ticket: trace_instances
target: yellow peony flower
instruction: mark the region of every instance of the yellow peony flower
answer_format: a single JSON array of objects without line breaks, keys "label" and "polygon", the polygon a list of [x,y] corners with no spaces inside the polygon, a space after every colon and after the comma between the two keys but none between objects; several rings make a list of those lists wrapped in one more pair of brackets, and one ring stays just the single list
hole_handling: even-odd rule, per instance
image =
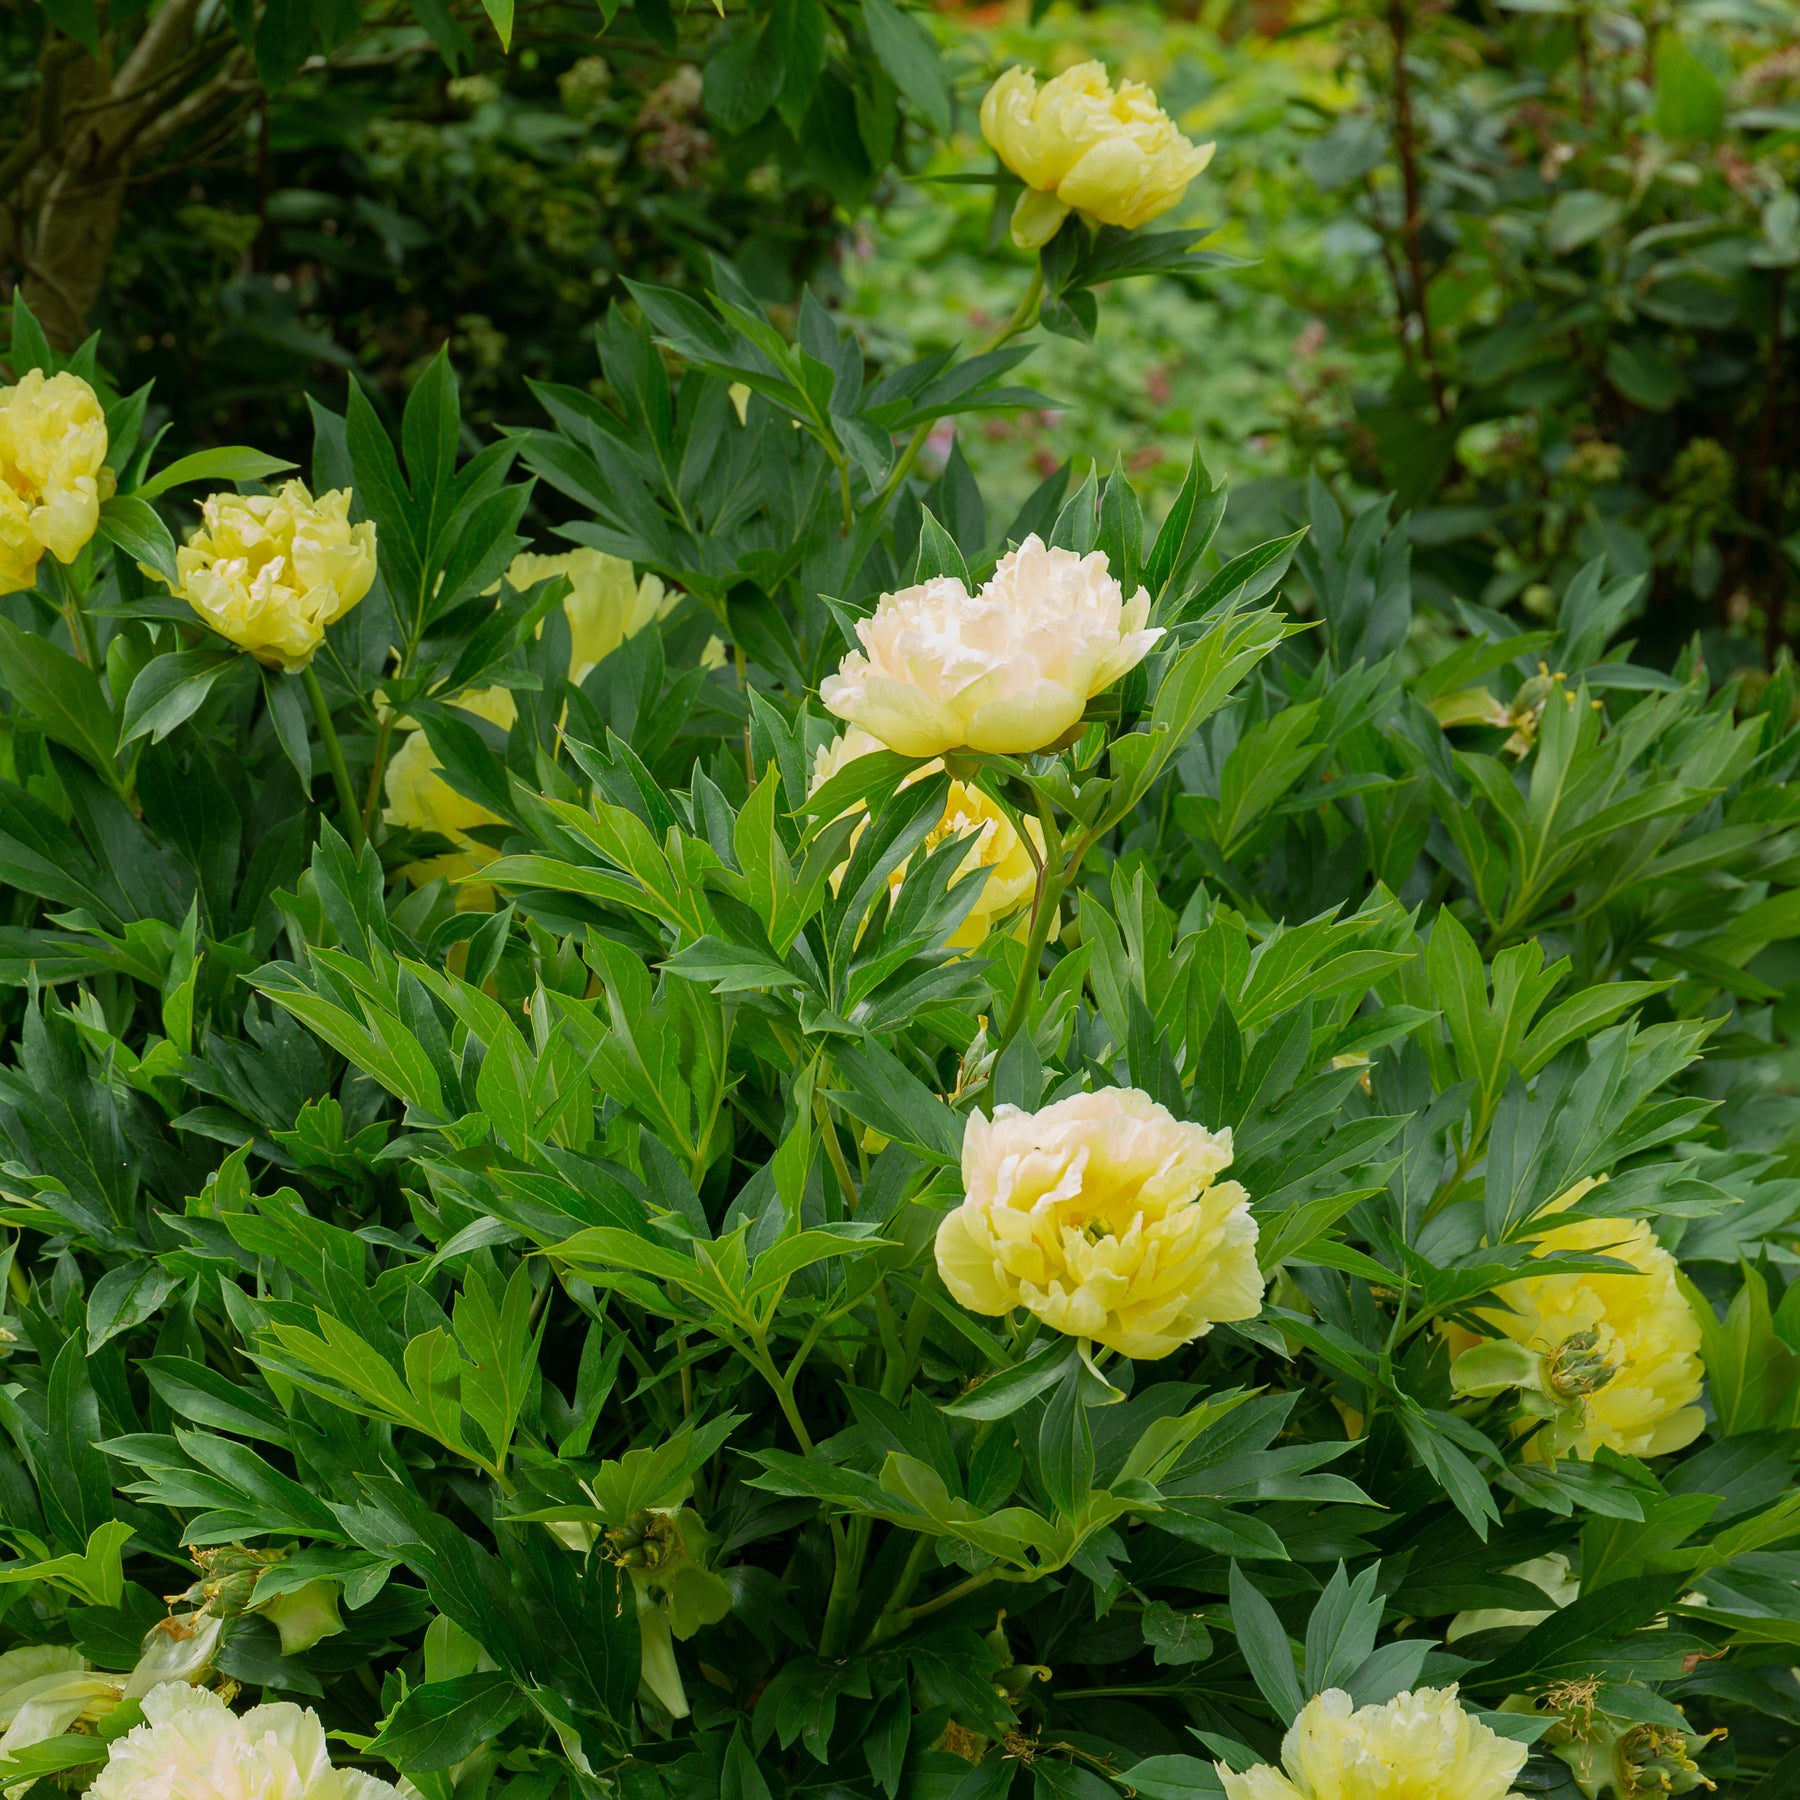
[{"label": "yellow peony flower", "polygon": [[[384,780],[386,803],[382,814],[386,825],[417,831],[429,831],[457,843],[459,849],[405,864],[403,872],[415,888],[440,878],[452,883],[459,911],[489,911],[495,905],[492,885],[466,879],[497,858],[499,852],[468,835],[473,827],[503,823],[495,814],[456,791],[439,772],[442,766],[422,729],[409,732],[389,759]],[[509,712],[513,701],[507,689],[497,689],[468,694],[454,704],[507,728],[512,720],[496,718],[495,694],[505,700]]]},{"label": "yellow peony flower", "polygon": [[1453,1686],[1402,1693],[1384,1704],[1356,1708],[1348,1692],[1329,1688],[1308,1701],[1282,1740],[1282,1770],[1263,1763],[1241,1773],[1216,1765],[1229,1800],[1507,1800],[1529,1753],[1525,1745],[1502,1737],[1463,1709]]},{"label": "yellow peony flower", "polygon": [[1541,1590],[1551,1603],[1547,1608],[1528,1611],[1494,1608],[1461,1611],[1454,1615],[1445,1633],[1446,1644],[1478,1632],[1537,1624],[1573,1602],[1580,1593],[1580,1579],[1573,1574],[1567,1557],[1559,1552],[1512,1565],[1503,1571],[1507,1575],[1527,1582]]},{"label": "yellow peony flower", "polygon": [[125,1681],[124,1675],[91,1672],[82,1653],[68,1646],[29,1645],[0,1655],[0,1756],[13,1756],[29,1746],[64,1734],[79,1722],[94,1723],[118,1707]]},{"label": "yellow peony flower", "polygon": [[173,1682],[151,1690],[142,1701],[145,1721],[112,1744],[107,1761],[87,1792],[91,1800],[269,1800],[399,1800],[395,1787],[360,1772],[336,1769],[331,1763],[324,1731],[317,1714],[290,1702],[263,1703],[237,1716],[217,1693]]},{"label": "yellow peony flower", "polygon": [[114,493],[114,473],[104,465],[109,443],[104,412],[90,384],[69,372],[49,376],[32,369],[14,386],[0,389],[0,595],[33,587],[37,565],[46,549],[64,564],[71,563],[95,533],[100,502]]},{"label": "yellow peony flower", "polygon": [[509,566],[506,579],[520,591],[553,575],[567,575],[572,590],[563,603],[571,634],[570,681],[578,685],[595,666],[624,642],[669,611],[679,596],[668,593],[662,580],[653,574],[636,577],[628,560],[586,547],[557,555],[521,554]]},{"label": "yellow peony flower", "polygon": [[[1010,819],[981,789],[953,779],[942,819],[926,837],[920,853],[927,856],[951,836],[973,840],[956,877],[961,880],[984,868],[988,873],[979,898],[948,941],[948,948],[971,949],[983,943],[997,922],[1027,905],[1035,888],[1037,863]],[[810,792],[815,792],[850,762],[883,748],[878,739],[854,725],[816,753]],[[903,787],[938,773],[944,765],[937,758],[908,775]],[[1024,824],[1041,858],[1043,843],[1041,827],[1029,818]],[[904,862],[889,875],[890,892],[897,894],[909,865]],[[833,892],[837,891],[847,863],[833,872]]]},{"label": "yellow peony flower", "polygon": [[1020,66],[1006,69],[990,88],[979,112],[983,136],[1009,169],[1027,184],[1012,217],[1012,236],[1022,248],[1038,248],[1056,234],[1071,209],[1103,224],[1135,229],[1177,206],[1191,181],[1211,162],[1214,145],[1195,146],[1177,129],[1146,84],[1125,81],[1115,92],[1101,63],[1090,60],[1038,86],[1035,75]]},{"label": "yellow peony flower", "polygon": [[[551,576],[567,575],[572,589],[562,603],[571,634],[570,682],[579,685],[599,662],[650,623],[666,615],[681,596],[668,593],[662,580],[651,573],[637,579],[629,561],[587,547],[561,555],[519,554],[508,567],[505,579],[520,592]],[[509,689],[498,687],[471,692],[455,702],[509,731],[517,720],[516,703]]]},{"label": "yellow peony flower", "polygon": [[174,589],[211,628],[267,665],[297,672],[309,664],[327,629],[366,596],[376,575],[376,528],[372,522],[349,523],[351,491],[343,488],[313,497],[301,481],[288,481],[275,495],[214,494],[202,503],[202,528],[177,552],[178,582]]},{"label": "yellow peony flower", "polygon": [[[1586,1251],[1617,1258],[1631,1267],[1618,1273],[1556,1273],[1520,1278],[1495,1291],[1507,1310],[1483,1309],[1479,1317],[1539,1359],[1531,1383],[1551,1417],[1529,1446],[1528,1455],[1565,1454],[1589,1459],[1601,1445],[1641,1458],[1665,1454],[1689,1445],[1704,1427],[1699,1325],[1676,1282],[1676,1263],[1642,1220],[1579,1219],[1550,1230],[1538,1241],[1537,1252]],[[1464,1392],[1494,1391],[1478,1378],[1491,1357],[1492,1339],[1465,1350],[1452,1370]],[[1597,1184],[1591,1180],[1578,1184],[1548,1209],[1562,1211]]]},{"label": "yellow peony flower", "polygon": [[976,1113],[968,1119],[961,1156],[966,1199],[939,1225],[936,1262],[950,1294],[971,1311],[997,1317],[1021,1305],[1058,1331],[1103,1345],[1135,1359],[1158,1360],[1208,1331],[1213,1323],[1250,1318],[1260,1310],[1264,1283],[1255,1259],[1257,1227],[1240,1184],[1214,1180],[1232,1161],[1231,1133],[1180,1121],[1140,1090],[1110,1089],[1070,1096],[1033,1114],[1002,1104],[990,1120]]},{"label": "yellow peony flower", "polygon": [[[569,577],[572,591],[562,601],[571,636],[570,681],[577,683],[623,642],[669,611],[676,599],[653,574],[636,579],[630,562],[587,547],[558,555],[520,554],[510,563],[505,579],[519,591],[557,574]],[[386,769],[384,821],[393,826],[434,832],[459,844],[459,850],[406,864],[404,872],[415,887],[441,877],[456,885],[459,910],[490,910],[495,903],[492,886],[465,879],[496,858],[497,852],[467,835],[474,826],[502,823],[492,812],[459,794],[439,774],[441,766],[422,730],[407,734]],[[467,692],[450,703],[507,731],[517,722],[517,703],[509,689],[499,686]]]},{"label": "yellow peony flower", "polygon": [[1053,746],[1078,725],[1088,701],[1136,666],[1163,632],[1145,627],[1151,598],[1142,586],[1128,600],[1102,554],[1048,548],[1034,534],[1001,560],[990,580],[973,597],[958,578],[940,577],[881,599],[875,613],[856,627],[863,649],[850,652],[819,690],[826,708],[902,754],[926,758],[961,748],[1023,755]]}]

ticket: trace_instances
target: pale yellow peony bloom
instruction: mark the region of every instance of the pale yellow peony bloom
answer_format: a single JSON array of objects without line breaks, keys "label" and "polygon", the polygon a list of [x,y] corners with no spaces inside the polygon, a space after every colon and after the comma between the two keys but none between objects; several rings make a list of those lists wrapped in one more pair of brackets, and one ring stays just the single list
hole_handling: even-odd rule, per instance
[{"label": "pale yellow peony bloom", "polygon": [[[928,856],[950,837],[970,839],[968,853],[958,870],[956,880],[970,879],[977,870],[988,871],[976,903],[946,943],[952,948],[971,949],[983,943],[997,922],[1018,911],[1030,901],[1036,882],[1037,863],[1009,817],[979,788],[953,779],[942,818],[926,837],[919,854]],[[816,752],[810,792],[816,791],[850,763],[883,747],[871,734],[853,726]],[[942,760],[935,759],[912,772],[901,785],[907,786],[942,771]],[[1044,839],[1037,821],[1028,819],[1024,823],[1041,860]],[[910,858],[889,874],[889,890],[896,895],[904,880]],[[833,892],[841,882],[847,862],[832,873]],[[864,828],[859,825],[851,846]]]},{"label": "pale yellow peony bloom", "polygon": [[[630,562],[588,547],[557,555],[521,554],[510,563],[505,580],[520,591],[555,575],[568,576],[572,589],[562,602],[571,637],[570,682],[578,683],[627,639],[667,613],[680,596],[670,594],[657,576],[635,577]],[[413,730],[404,738],[386,770],[384,821],[392,826],[431,831],[458,843],[459,850],[407,864],[403,871],[415,886],[441,877],[456,885],[459,910],[490,910],[495,902],[492,886],[465,880],[496,857],[497,852],[467,835],[473,827],[503,822],[487,809],[456,792],[439,773],[441,766],[423,731]],[[468,692],[449,702],[509,732],[517,721],[517,705],[511,690],[498,686]]]},{"label": "pale yellow peony bloom", "polygon": [[989,89],[979,112],[983,136],[1005,165],[1027,185],[1012,217],[1012,236],[1022,248],[1037,248],[1054,236],[1072,209],[1102,224],[1135,229],[1178,205],[1191,181],[1212,161],[1213,144],[1195,146],[1177,129],[1147,85],[1126,80],[1115,91],[1101,62],[1079,64],[1039,86],[1033,73],[1021,67],[1007,68]]},{"label": "pale yellow peony bloom", "polygon": [[1229,1800],[1510,1800],[1513,1781],[1528,1758],[1527,1746],[1502,1737],[1462,1709],[1455,1685],[1442,1689],[1423,1688],[1401,1694],[1384,1704],[1356,1708],[1348,1692],[1328,1688],[1308,1701],[1283,1739],[1281,1770],[1262,1763],[1241,1774],[1215,1764]]},{"label": "pale yellow peony bloom", "polygon": [[578,685],[595,666],[624,642],[667,613],[680,596],[669,593],[661,579],[653,574],[636,577],[628,560],[586,547],[555,555],[524,553],[514,558],[505,578],[520,591],[554,575],[567,575],[572,589],[562,602],[571,632],[570,681]]},{"label": "pale yellow peony bloom", "polygon": [[[558,555],[523,553],[512,559],[505,579],[520,592],[554,575],[568,576],[572,589],[562,602],[571,637],[569,681],[578,686],[599,662],[652,622],[666,615],[678,600],[653,573],[637,578],[629,561],[586,547]],[[509,731],[516,721],[516,704],[509,689],[498,687],[471,692],[455,702]]]},{"label": "pale yellow peony bloom", "polygon": [[322,1724],[315,1712],[289,1702],[264,1703],[237,1716],[216,1693],[179,1682],[153,1688],[142,1700],[145,1721],[113,1743],[107,1761],[87,1792],[91,1800],[398,1800],[398,1789],[364,1773],[332,1767]]},{"label": "pale yellow peony bloom", "polygon": [[977,1113],[968,1118],[961,1157],[965,1199],[941,1224],[936,1239],[937,1266],[952,1296],[973,1312],[995,1317],[1022,1306],[1058,1331],[1106,1346],[1134,1359],[1157,1360],[1207,1332],[1214,1323],[1251,1318],[1260,1311],[1264,1284],[1255,1258],[1257,1227],[1240,1184],[1214,1181],[1232,1160],[1231,1133],[1182,1122],[1137,1089],[1112,1089],[1074,1095],[1032,1114],[1001,1104],[990,1120]]},{"label": "pale yellow peony bloom", "polygon": [[1146,626],[1151,597],[1142,586],[1128,600],[1102,554],[1049,549],[1034,535],[1005,557],[976,596],[958,578],[942,577],[882,598],[875,612],[856,627],[863,649],[850,652],[820,688],[828,710],[906,756],[931,757],[959,748],[1020,755],[1054,746],[1077,726],[1088,702],[1137,665],[1163,632]]},{"label": "pale yellow peony bloom", "polygon": [[[495,814],[456,791],[439,772],[442,766],[423,730],[410,730],[388,762],[384,782],[386,801],[382,817],[389,826],[434,833],[452,841],[460,848],[404,865],[403,872],[415,887],[442,877],[454,887],[459,911],[489,911],[495,905],[492,885],[466,879],[497,857],[498,851],[468,835],[473,827],[503,823]],[[502,687],[468,693],[451,704],[509,730],[516,714],[511,693]]]},{"label": "pale yellow peony bloom", "polygon": [[0,1654],[0,1757],[11,1756],[34,1744],[62,1735],[79,1722],[95,1722],[119,1705],[125,1677],[91,1671],[81,1653],[69,1646],[31,1645]]},{"label": "pale yellow peony bloom", "polygon": [[274,495],[213,494],[202,503],[203,526],[177,553],[178,581],[174,589],[211,628],[267,665],[296,672],[308,666],[329,627],[365,598],[376,575],[376,527],[370,520],[352,524],[348,517],[352,494],[345,488],[314,496],[298,480],[286,482]]},{"label": "pale yellow peony bloom", "polygon": [[[1495,1291],[1507,1311],[1483,1308],[1478,1315],[1507,1339],[1539,1356],[1542,1394],[1556,1409],[1526,1454],[1570,1453],[1587,1460],[1602,1446],[1640,1458],[1666,1454],[1689,1445],[1704,1429],[1700,1327],[1676,1281],[1677,1264],[1641,1219],[1579,1219],[1554,1228],[1537,1241],[1537,1254],[1572,1250],[1602,1254],[1628,1264],[1631,1272],[1548,1274],[1524,1277]],[[1597,1184],[1587,1180],[1552,1204],[1552,1211],[1564,1209]],[[1482,1356],[1480,1345],[1465,1355]]]},{"label": "pale yellow peony bloom", "polygon": [[1551,1604],[1547,1608],[1535,1610],[1488,1608],[1460,1611],[1452,1619],[1443,1639],[1446,1644],[1478,1632],[1515,1627],[1530,1627],[1551,1616],[1553,1612],[1569,1605],[1579,1596],[1580,1583],[1564,1554],[1554,1553],[1505,1568],[1504,1573],[1541,1589]]},{"label": "pale yellow peony bloom", "polygon": [[95,533],[100,502],[114,493],[114,473],[104,465],[109,443],[104,412],[90,384],[67,371],[50,377],[32,369],[14,386],[0,389],[0,594],[26,590],[35,583],[37,566],[46,549],[64,564],[71,563]]}]

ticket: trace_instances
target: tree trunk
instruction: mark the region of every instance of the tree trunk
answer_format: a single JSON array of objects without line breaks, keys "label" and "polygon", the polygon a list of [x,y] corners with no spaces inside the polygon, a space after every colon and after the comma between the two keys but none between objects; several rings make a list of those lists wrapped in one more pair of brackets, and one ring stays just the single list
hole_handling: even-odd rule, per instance
[{"label": "tree trunk", "polygon": [[165,0],[115,73],[111,68],[110,43],[102,39],[98,57],[58,38],[45,42],[33,126],[0,173],[0,257],[16,266],[27,300],[53,343],[61,350],[70,350],[87,334],[88,318],[104,284],[134,158],[201,116],[208,107],[194,105],[216,85],[182,96],[183,81],[193,73],[190,53],[199,0]]}]

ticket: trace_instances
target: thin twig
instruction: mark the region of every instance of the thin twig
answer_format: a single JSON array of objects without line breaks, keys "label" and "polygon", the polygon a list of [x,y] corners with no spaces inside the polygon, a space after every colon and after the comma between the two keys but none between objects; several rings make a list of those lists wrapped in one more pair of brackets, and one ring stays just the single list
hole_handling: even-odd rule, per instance
[{"label": "thin twig", "polygon": [[1426,378],[1440,421],[1448,416],[1444,383],[1438,361],[1427,306],[1427,285],[1422,239],[1423,203],[1417,156],[1416,127],[1407,51],[1410,22],[1407,0],[1388,0],[1387,21],[1393,47],[1394,69],[1393,109],[1396,149],[1402,180],[1404,212],[1401,231],[1409,272],[1412,305]]},{"label": "thin twig", "polygon": [[1780,547],[1780,495],[1775,493],[1776,518],[1773,529],[1764,532],[1764,515],[1774,481],[1775,444],[1784,360],[1783,329],[1788,269],[1776,267],[1772,283],[1770,337],[1765,366],[1763,406],[1745,516],[1752,531],[1764,541],[1770,583],[1765,602],[1764,649],[1766,665],[1772,670],[1785,641],[1784,557]]}]

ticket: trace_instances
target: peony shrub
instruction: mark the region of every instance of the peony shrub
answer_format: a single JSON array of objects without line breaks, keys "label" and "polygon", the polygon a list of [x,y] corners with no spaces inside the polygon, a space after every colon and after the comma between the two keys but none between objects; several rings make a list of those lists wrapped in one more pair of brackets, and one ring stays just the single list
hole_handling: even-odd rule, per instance
[{"label": "peony shrub", "polygon": [[1715,1791],[1782,1800],[1795,1775],[1800,1327],[1786,945],[1797,929],[1796,682],[1639,661],[1624,628],[1642,581],[1590,561],[1531,628],[1410,579],[1411,526],[1314,485],[1303,525],[1259,545],[1220,539],[1227,497],[1196,457],[1168,516],[1149,522],[1123,468],[1053,475],[1017,518],[993,519],[962,462],[926,460],[943,422],[1040,401],[1014,377],[1040,329],[1080,329],[1103,284],[1196,261],[1186,233],[1140,231],[1201,169],[1149,95],[1082,68],[1044,84],[1002,75],[989,136],[1027,188],[1020,304],[979,350],[878,369],[819,299],[777,319],[720,263],[708,305],[641,283],[600,325],[593,387],[542,389],[547,423],[483,440],[440,356],[388,432],[357,385],[318,418],[312,482],[243,447],[162,462],[93,359],[59,358],[16,302],[2,461],[18,587],[0,602],[0,864],[9,1061],[0,1071],[0,1427],[0,1788],[121,1800],[1107,1800],[1475,1800]]}]

